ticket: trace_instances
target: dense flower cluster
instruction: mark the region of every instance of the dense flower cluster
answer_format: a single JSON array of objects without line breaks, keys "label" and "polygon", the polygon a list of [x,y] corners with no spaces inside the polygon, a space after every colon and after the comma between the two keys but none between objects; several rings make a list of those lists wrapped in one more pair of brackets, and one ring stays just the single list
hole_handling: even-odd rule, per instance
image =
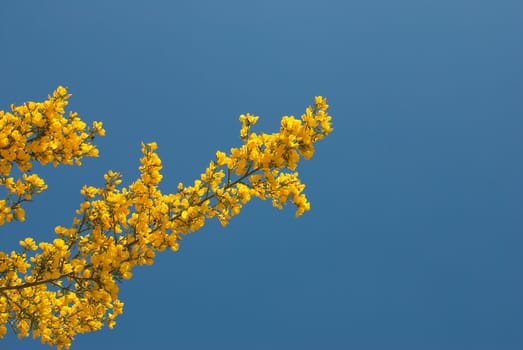
[{"label": "dense flower cluster", "polygon": [[[104,175],[105,185],[100,188],[85,185],[81,191],[83,198],[70,227],[56,226],[57,238],[50,242],[36,242],[32,237],[20,240],[21,252],[0,253],[0,337],[6,335],[8,325],[21,337],[40,337],[42,342],[68,349],[76,334],[98,330],[105,325],[114,328],[116,317],[122,313],[123,304],[118,298],[119,282],[132,278],[132,267],[152,264],[156,254],[168,248],[177,252],[182,235],[201,229],[207,219],[216,217],[224,227],[251,198],[270,199],[277,208],[289,202],[296,206],[297,217],[310,207],[295,169],[301,157],[308,159],[314,154],[313,144],[332,131],[325,98],[316,97],[314,105],[307,108],[300,120],[288,115],[282,118],[280,131],[272,134],[256,133],[250,130],[259,118],[249,114],[240,116],[242,146],[227,153],[218,151],[215,158],[192,185],[179,184],[176,193],[163,194],[160,189],[162,163],[156,152],[156,143],[143,144],[139,178],[127,187],[122,187],[122,174],[110,170]],[[45,182],[35,174],[27,175],[32,162],[63,164],[79,163],[83,156],[97,156],[97,148],[90,143],[95,136],[105,134],[101,123],[95,121],[90,129],[72,112],[67,119],[62,115],[69,96],[64,88],[59,87],[47,101],[12,107],[13,113],[0,112],[0,182],[7,190],[6,200],[0,201],[0,223],[25,219],[21,203],[45,189]],[[10,177],[12,166],[16,163],[22,175],[17,179]]]},{"label": "dense flower cluster", "polygon": [[[42,164],[52,163],[56,166],[60,164],[74,164],[81,165],[81,159],[86,156],[96,157],[98,153],[97,149],[91,142],[96,135],[104,135],[104,130],[101,122],[94,122],[91,129],[78,117],[77,113],[70,112],[68,117],[64,117],[64,109],[71,95],[62,87],[58,87],[48,99],[41,103],[29,102],[19,106],[11,105],[12,112],[5,112],[0,109],[0,186],[4,186],[7,191],[6,199],[0,200],[0,226],[16,218],[23,222],[25,218],[25,211],[21,206],[22,202],[31,200],[33,195],[42,192],[46,187],[45,182],[36,174],[28,174],[32,167],[32,163],[36,161]],[[15,164],[22,175],[17,178],[11,175]]]}]

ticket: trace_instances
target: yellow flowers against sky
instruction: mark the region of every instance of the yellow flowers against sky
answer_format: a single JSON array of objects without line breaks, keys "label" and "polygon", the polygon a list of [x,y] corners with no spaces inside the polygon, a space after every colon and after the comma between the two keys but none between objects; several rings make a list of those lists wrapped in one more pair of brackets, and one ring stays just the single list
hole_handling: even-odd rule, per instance
[{"label": "yellow flowers against sky", "polygon": [[[168,248],[177,252],[183,235],[199,230],[207,219],[217,218],[224,227],[253,197],[271,201],[273,206],[281,209],[284,204],[291,203],[296,207],[296,217],[311,207],[303,191],[305,187],[295,170],[301,157],[308,160],[314,155],[314,143],[328,135],[332,130],[326,99],[318,95],[299,120],[289,115],[282,118],[279,133],[255,133],[252,129],[259,117],[248,114],[240,116],[242,145],[227,153],[219,151],[199,178],[190,185],[179,184],[175,193],[162,193],[158,187],[162,179],[162,164],[155,142],[143,144],[139,178],[127,187],[122,187],[122,174],[111,170],[104,175],[105,183],[103,187],[84,186],[80,191],[84,198],[70,227],[56,226],[55,231],[58,237],[51,242],[41,242],[31,237],[21,239],[19,252],[0,252],[0,337],[5,336],[9,327],[21,338],[31,336],[40,338],[42,342],[68,349],[76,334],[95,331],[105,326],[114,327],[116,317],[123,312],[123,304],[118,296],[121,281],[131,279],[133,266],[152,265],[156,254]],[[6,189],[6,197],[0,201],[0,225],[14,221],[25,221],[25,204],[47,188],[44,180],[31,171],[33,163],[81,165],[82,157],[98,157],[98,150],[92,142],[96,136],[106,135],[101,122],[93,122],[90,127],[73,112],[66,115],[65,109],[71,96],[64,87],[59,87],[43,102],[29,102],[19,106],[12,105],[11,112],[0,111],[0,185]]]}]

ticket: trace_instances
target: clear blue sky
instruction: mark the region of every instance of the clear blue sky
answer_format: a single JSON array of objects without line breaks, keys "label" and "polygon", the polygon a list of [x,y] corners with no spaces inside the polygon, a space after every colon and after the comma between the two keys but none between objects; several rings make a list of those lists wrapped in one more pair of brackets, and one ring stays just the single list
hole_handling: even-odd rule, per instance
[{"label": "clear blue sky", "polygon": [[[165,167],[162,191],[175,191],[176,183],[193,181],[217,151],[240,145],[238,115],[247,111],[261,116],[259,130],[276,131],[280,115],[300,115],[315,95],[327,96],[334,119],[334,133],[318,145],[316,157],[299,167],[313,210],[296,220],[292,210],[277,211],[268,203],[254,202],[225,229],[214,222],[184,240],[180,252],[160,254],[154,266],[137,270],[134,279],[122,286],[121,296],[127,305],[115,329],[78,336],[72,349],[146,349],[402,349],[523,349],[523,3],[519,0],[397,0],[310,1],[306,0],[224,1],[19,1],[3,1],[0,7],[0,109],[29,100],[41,100],[61,83],[73,93],[71,108],[88,121],[103,119],[108,135],[98,141],[102,156],[78,168],[43,169],[50,188],[28,207],[28,223],[1,227],[0,244],[6,248],[28,234],[49,239],[55,224],[69,225],[81,197],[78,191],[83,184],[101,185],[104,171],[111,169],[123,172],[127,182],[136,177],[141,141],[157,141]],[[30,340],[20,342],[11,334],[0,343],[5,349],[47,349]]]}]

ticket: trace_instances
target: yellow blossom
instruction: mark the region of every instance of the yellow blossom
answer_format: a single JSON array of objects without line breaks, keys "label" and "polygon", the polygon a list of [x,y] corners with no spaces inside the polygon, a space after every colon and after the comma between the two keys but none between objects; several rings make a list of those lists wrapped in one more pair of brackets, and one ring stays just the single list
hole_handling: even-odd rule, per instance
[{"label": "yellow blossom", "polygon": [[[288,203],[295,205],[297,217],[311,208],[304,192],[305,187],[295,171],[301,158],[308,159],[314,154],[314,143],[328,135],[332,130],[326,99],[318,95],[299,120],[291,115],[282,117],[279,131],[271,134],[253,132],[252,128],[260,118],[251,114],[240,115],[242,146],[231,148],[229,153],[217,151],[216,158],[190,186],[179,183],[174,193],[162,193],[158,187],[162,179],[162,162],[157,152],[158,146],[155,142],[143,144],[139,168],[140,176],[127,187],[122,187],[122,175],[110,169],[103,177],[106,183],[101,187],[85,186],[80,191],[83,197],[70,226],[58,226],[54,229],[57,236],[52,242],[36,242],[31,236],[20,241],[22,252],[0,253],[0,338],[6,335],[8,323],[19,337],[39,337],[42,342],[60,348],[69,348],[76,334],[95,331],[106,325],[113,329],[117,318],[123,311],[123,304],[118,298],[119,282],[133,278],[133,267],[153,264],[157,253],[168,249],[178,251],[183,236],[201,229],[208,219],[216,218],[224,227],[252,198],[269,199],[277,209]],[[34,173],[30,173],[33,163],[80,165],[83,158],[97,156],[99,151],[92,143],[94,138],[105,134],[102,122],[93,122],[91,128],[74,111],[63,117],[70,97],[66,88],[60,86],[43,102],[29,102],[19,106],[11,105],[11,112],[0,111],[0,186],[5,187],[6,197],[0,200],[0,225],[16,220],[25,221],[25,203],[47,188],[44,180]],[[13,166],[20,170],[13,174]]]}]

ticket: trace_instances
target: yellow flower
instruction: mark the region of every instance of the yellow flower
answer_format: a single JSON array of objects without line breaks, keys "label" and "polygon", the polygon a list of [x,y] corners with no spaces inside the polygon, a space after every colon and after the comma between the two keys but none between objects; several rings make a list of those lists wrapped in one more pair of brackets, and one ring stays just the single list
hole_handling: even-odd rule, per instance
[{"label": "yellow flower", "polygon": [[[51,242],[36,243],[30,236],[20,241],[23,252],[0,253],[0,338],[6,334],[6,325],[10,324],[21,338],[31,335],[41,338],[41,342],[67,349],[77,333],[96,331],[104,326],[114,327],[116,317],[122,313],[123,304],[118,298],[119,282],[132,278],[133,267],[153,264],[157,253],[169,248],[177,252],[183,236],[203,227],[207,219],[217,218],[224,227],[254,197],[271,200],[274,206],[281,209],[287,203],[295,204],[297,217],[311,208],[303,191],[305,187],[294,170],[302,158],[309,159],[314,153],[314,143],[329,134],[332,130],[326,99],[317,95],[300,120],[290,116],[282,117],[279,132],[258,134],[250,130],[260,118],[251,114],[240,115],[242,145],[231,149],[229,153],[218,151],[215,158],[190,187],[179,183],[175,193],[162,194],[158,186],[162,179],[162,162],[156,151],[158,147],[156,143],[143,144],[138,179],[126,187],[122,187],[122,175],[110,169],[104,176],[104,187],[84,186],[80,191],[83,197],[71,226],[55,226],[57,237]],[[74,111],[64,118],[64,111],[70,97],[66,88],[60,86],[43,102],[33,102],[11,107],[13,113],[0,112],[0,185],[5,187],[6,198],[0,200],[0,226],[15,219],[25,220],[24,202],[47,188],[43,179],[29,171],[35,162],[42,164],[80,164],[84,156],[98,156],[98,150],[92,143],[93,137],[105,135],[102,122],[93,122],[91,129]],[[11,175],[14,165],[20,170],[20,176]]]},{"label": "yellow flower", "polygon": [[25,248],[31,250],[36,250],[37,248],[36,244],[33,238],[28,237],[18,243]]}]

